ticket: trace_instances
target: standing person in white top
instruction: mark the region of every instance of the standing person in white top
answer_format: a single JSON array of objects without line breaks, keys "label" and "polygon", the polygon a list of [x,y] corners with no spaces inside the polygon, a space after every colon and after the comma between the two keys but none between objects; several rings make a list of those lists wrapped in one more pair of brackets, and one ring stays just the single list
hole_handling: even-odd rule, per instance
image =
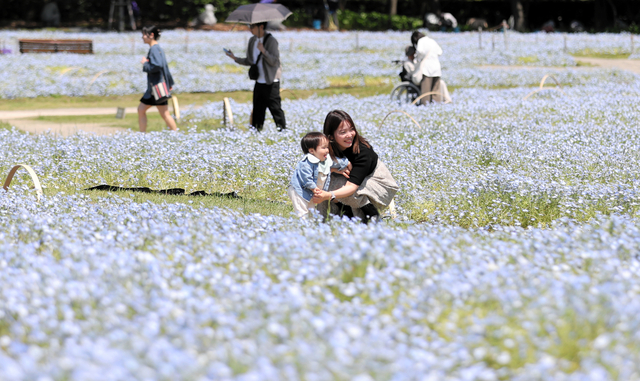
[{"label": "standing person in white top", "polygon": [[[436,89],[441,76],[441,66],[438,58],[443,52],[441,48],[436,41],[432,39],[420,32],[414,31],[411,37],[411,41],[416,50],[416,63],[422,73],[421,90],[422,94],[432,92]],[[421,99],[421,104],[425,104],[429,102],[442,102],[442,96],[438,94],[426,97]]]},{"label": "standing person in white top", "polygon": [[250,30],[253,36],[248,43],[246,58],[236,57],[230,49],[226,54],[237,63],[246,66],[257,65],[259,72],[255,85],[253,95],[253,112],[251,125],[260,132],[263,128],[266,110],[268,107],[272,115],[278,131],[281,131],[286,128],[286,122],[285,115],[281,107],[280,87],[279,86],[282,73],[281,65],[279,55],[279,46],[277,40],[269,33],[264,34],[267,23],[250,24]]}]

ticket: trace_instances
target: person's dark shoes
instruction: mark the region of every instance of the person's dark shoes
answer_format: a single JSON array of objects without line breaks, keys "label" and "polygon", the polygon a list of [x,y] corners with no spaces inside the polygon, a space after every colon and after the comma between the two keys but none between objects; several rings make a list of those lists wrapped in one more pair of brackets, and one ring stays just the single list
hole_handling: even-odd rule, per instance
[{"label": "person's dark shoes", "polygon": [[339,208],[339,216],[343,217],[344,216],[348,217],[350,219],[354,218],[354,216],[353,211],[351,207],[343,204],[341,203],[336,203],[336,204]]},{"label": "person's dark shoes", "polygon": [[257,126],[259,127],[254,126],[250,126],[250,129],[251,131],[262,132],[262,126]]},{"label": "person's dark shoes", "polygon": [[280,132],[286,129],[286,127],[278,125],[276,125],[276,129],[279,133]]},{"label": "person's dark shoes", "polygon": [[369,203],[360,208],[363,213],[364,213],[364,217],[363,221],[366,225],[370,222],[377,223],[380,219],[380,214],[376,207],[370,203]]}]

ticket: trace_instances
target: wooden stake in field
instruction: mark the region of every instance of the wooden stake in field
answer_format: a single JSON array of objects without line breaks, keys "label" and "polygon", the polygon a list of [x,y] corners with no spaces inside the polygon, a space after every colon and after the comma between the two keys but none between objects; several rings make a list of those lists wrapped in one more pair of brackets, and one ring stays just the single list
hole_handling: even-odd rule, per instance
[{"label": "wooden stake in field", "polygon": [[356,45],[355,50],[359,50],[359,34],[360,33],[356,32]]},{"label": "wooden stake in field", "polygon": [[495,36],[496,35],[492,34],[492,51],[495,51]]},{"label": "wooden stake in field", "polygon": [[564,46],[563,50],[566,54],[567,50],[567,37],[568,36],[564,35]]},{"label": "wooden stake in field", "polygon": [[179,104],[177,96],[175,94],[169,99],[171,99],[171,103],[175,117],[176,121],[179,122],[180,122],[181,117]]},{"label": "wooden stake in field", "polygon": [[503,34],[505,49],[508,49],[508,44],[507,31],[508,25],[505,19],[502,23]]},{"label": "wooden stake in field", "polygon": [[233,127],[233,116],[229,100],[230,99],[226,97],[224,98],[223,99],[223,123],[225,127]]},{"label": "wooden stake in field", "polygon": [[188,48],[189,40],[189,34],[187,30],[185,38],[185,52],[188,53],[189,53],[189,46]]},{"label": "wooden stake in field", "polygon": [[479,49],[482,49],[482,27],[480,27],[478,28],[479,44]]}]

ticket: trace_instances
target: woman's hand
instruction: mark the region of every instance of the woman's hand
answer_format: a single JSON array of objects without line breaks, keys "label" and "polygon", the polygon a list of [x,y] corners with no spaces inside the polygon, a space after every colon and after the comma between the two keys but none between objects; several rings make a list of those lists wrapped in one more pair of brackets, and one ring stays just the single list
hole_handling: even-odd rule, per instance
[{"label": "woman's hand", "polygon": [[226,53],[226,55],[235,61],[236,60],[236,56],[234,54],[231,50],[228,50]]},{"label": "woman's hand", "polygon": [[345,177],[348,178],[349,178],[350,172],[350,168],[348,167],[340,171],[336,171],[336,173],[341,174]]},{"label": "woman's hand", "polygon": [[149,61],[149,59],[145,57],[144,56],[140,62],[143,64]]},{"label": "woman's hand", "polygon": [[262,53],[265,54],[266,52],[266,48],[265,50],[264,46],[262,42],[259,42],[257,46],[258,50]]},{"label": "woman's hand", "polygon": [[331,193],[318,189],[314,190],[314,194],[312,200],[314,203],[318,204],[324,201],[332,199],[331,198]]}]

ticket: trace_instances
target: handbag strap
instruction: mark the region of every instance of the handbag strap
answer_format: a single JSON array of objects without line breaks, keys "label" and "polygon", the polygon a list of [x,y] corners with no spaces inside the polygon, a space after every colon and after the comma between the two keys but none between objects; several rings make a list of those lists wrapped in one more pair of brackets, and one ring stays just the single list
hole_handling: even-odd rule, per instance
[{"label": "handbag strap", "polygon": [[[270,33],[265,35],[263,41],[263,45],[267,43],[266,42],[269,36],[271,36],[271,34]],[[262,56],[262,52],[260,52],[255,62],[256,66]],[[259,38],[256,38],[256,44],[258,39]]]}]

